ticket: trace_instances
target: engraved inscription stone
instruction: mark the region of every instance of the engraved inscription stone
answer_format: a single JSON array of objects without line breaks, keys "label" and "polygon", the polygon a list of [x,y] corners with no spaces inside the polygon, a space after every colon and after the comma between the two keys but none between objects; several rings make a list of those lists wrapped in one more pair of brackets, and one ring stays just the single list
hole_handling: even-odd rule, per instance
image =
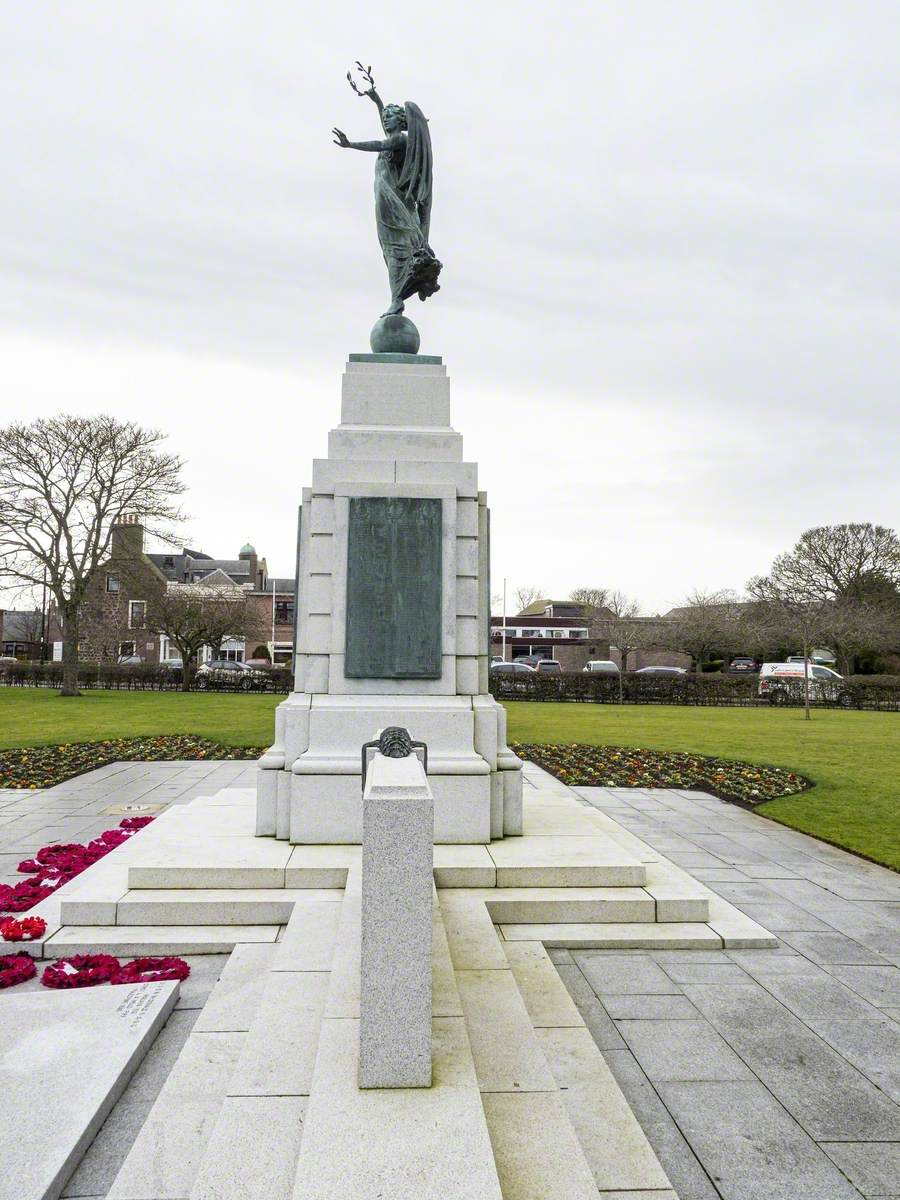
[{"label": "engraved inscription stone", "polygon": [[442,505],[440,499],[397,497],[351,497],[349,504],[345,668],[347,678],[374,679],[435,679],[441,677],[442,533]]}]

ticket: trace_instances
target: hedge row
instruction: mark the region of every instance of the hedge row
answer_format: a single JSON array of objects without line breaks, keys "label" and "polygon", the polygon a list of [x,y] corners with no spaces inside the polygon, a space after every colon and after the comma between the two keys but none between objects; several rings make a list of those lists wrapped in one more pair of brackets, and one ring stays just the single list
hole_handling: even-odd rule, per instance
[{"label": "hedge row", "polygon": [[[172,691],[182,690],[183,675],[181,669],[145,664],[82,663],[78,670],[78,687],[85,689]],[[58,662],[21,662],[4,665],[0,673],[0,682],[13,686],[60,687],[62,680],[62,664]],[[290,693],[294,676],[289,668],[273,667],[266,670],[268,678],[265,690],[281,693]]]},{"label": "hedge row", "polygon": [[[725,706],[755,706],[769,702],[758,695],[759,676],[739,676],[696,674],[669,676],[628,673],[622,677],[622,697],[620,702],[619,680],[617,676],[581,672],[553,675],[536,672],[511,675],[499,674],[491,676],[490,691],[499,700],[563,701],[567,702]],[[811,682],[811,699],[818,705],[876,710],[900,711],[900,676],[852,676],[840,688],[850,698],[841,703],[833,685]],[[803,704],[803,686],[801,682],[789,688],[788,703]]]}]

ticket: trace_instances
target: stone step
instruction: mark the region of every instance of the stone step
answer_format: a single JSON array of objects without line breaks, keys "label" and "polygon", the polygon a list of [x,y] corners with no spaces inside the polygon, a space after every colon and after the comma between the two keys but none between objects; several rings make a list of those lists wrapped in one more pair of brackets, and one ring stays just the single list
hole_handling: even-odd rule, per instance
[{"label": "stone step", "polygon": [[287,924],[297,901],[340,900],[341,892],[325,889],[177,889],[132,889],[114,903],[97,904],[88,899],[64,900],[61,905],[61,919],[65,925],[137,925],[252,925]]},{"label": "stone step", "polygon": [[368,1200],[377,1195],[399,1200],[501,1200],[501,1193],[465,1025],[440,916],[436,908],[434,950],[433,1084],[430,1088],[360,1090],[357,1085],[359,1045],[359,879],[355,870],[349,879],[336,944],[292,1197],[296,1200]]},{"label": "stone step", "polygon": [[539,942],[549,948],[610,949],[720,949],[723,944],[722,937],[707,924],[682,922],[635,923],[604,923],[501,924],[501,933],[506,941]]},{"label": "stone step", "polygon": [[493,921],[498,924],[583,923],[644,923],[677,921],[705,922],[710,914],[707,896],[682,895],[675,889],[664,892],[648,887],[643,888],[500,888],[479,890],[476,895],[483,897]]},{"label": "stone step", "polygon": [[[230,1119],[243,1118],[243,1125],[232,1125],[232,1142],[259,1129],[258,1111],[229,1105],[228,1088],[262,995],[260,977],[266,974],[275,945],[239,946],[227,963],[107,1194],[110,1200],[155,1200],[191,1197],[207,1148],[216,1133],[224,1136],[226,1108]],[[263,1118],[283,1131],[288,1140],[297,1126],[297,1114],[267,1111]],[[225,1189],[208,1193],[209,1197],[249,1197],[251,1192]],[[253,1150],[252,1139],[243,1149],[248,1156]]]},{"label": "stone step", "polygon": [[107,953],[122,957],[132,957],[230,953],[236,945],[244,943],[274,943],[281,927],[276,924],[267,925],[151,926],[65,926],[43,945],[45,958],[59,958],[76,954]]},{"label": "stone step", "polygon": [[[258,999],[227,1087],[227,1093],[209,1138],[189,1194],[191,1200],[290,1200],[317,1050],[332,957],[338,929],[341,895],[332,891],[330,903],[312,899],[298,901],[281,943],[272,947],[263,977],[252,980]],[[219,1007],[218,1023],[234,1020],[232,1000],[233,986]],[[234,979],[244,993],[250,984],[245,966]],[[201,1024],[208,1009],[216,1006],[218,986],[197,1023]],[[238,947],[234,956],[248,953],[249,947]]]}]

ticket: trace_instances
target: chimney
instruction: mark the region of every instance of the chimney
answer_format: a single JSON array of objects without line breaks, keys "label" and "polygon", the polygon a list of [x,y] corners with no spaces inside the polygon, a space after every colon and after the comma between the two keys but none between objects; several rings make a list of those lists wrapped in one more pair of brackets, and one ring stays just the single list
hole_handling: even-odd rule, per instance
[{"label": "chimney", "polygon": [[123,514],[112,527],[111,550],[112,557],[128,559],[138,558],[143,554],[144,540],[144,528],[139,516],[135,514]]}]

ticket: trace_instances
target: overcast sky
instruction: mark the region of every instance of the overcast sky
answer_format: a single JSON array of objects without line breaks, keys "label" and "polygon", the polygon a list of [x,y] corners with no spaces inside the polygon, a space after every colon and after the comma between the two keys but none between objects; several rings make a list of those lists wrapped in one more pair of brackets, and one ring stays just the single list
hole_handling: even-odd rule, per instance
[{"label": "overcast sky", "polygon": [[854,520],[900,525],[900,227],[899,8],[888,0],[655,3],[304,4],[258,0],[6,5],[0,56],[0,123],[5,184],[0,191],[0,345],[2,421],[70,411],[107,411],[162,428],[187,462],[187,543],[224,558],[250,538],[276,574],[292,574],[297,501],[339,415],[340,378],[348,352],[368,350],[368,332],[389,294],[371,209],[374,158],[331,145],[333,124],[356,140],[379,136],[375,107],[353,95],[343,76],[356,57],[371,64],[384,101],[416,100],[429,118],[436,159],[431,243],[444,264],[440,294],[406,309],[422,331],[422,352],[442,354],[450,372],[454,420],[491,500],[493,588],[533,583],[560,597],[579,584],[618,586],[655,612],[677,604],[691,588],[740,587],[809,526]]}]

